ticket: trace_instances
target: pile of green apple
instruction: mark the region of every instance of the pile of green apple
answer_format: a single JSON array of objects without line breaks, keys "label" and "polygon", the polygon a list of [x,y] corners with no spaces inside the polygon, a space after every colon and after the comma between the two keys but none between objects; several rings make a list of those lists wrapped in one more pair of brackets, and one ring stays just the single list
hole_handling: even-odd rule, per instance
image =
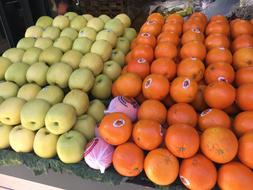
[{"label": "pile of green apple", "polygon": [[44,15],[38,19],[35,25],[28,28],[25,33],[25,37],[20,40],[15,48],[8,49],[0,57],[0,149],[11,147],[15,152],[33,152],[43,158],[50,158],[57,155],[63,163],[75,163],[80,161],[83,157],[84,148],[87,142],[94,138],[96,126],[104,116],[105,106],[102,101],[111,97],[112,82],[118,78],[124,65],[125,56],[129,51],[131,41],[136,37],[136,31],[130,27],[132,20],[125,14],[120,14],[113,18],[106,15],[95,17],[89,14],[79,15],[73,12],[69,12],[64,15],[60,15],[53,18]]}]

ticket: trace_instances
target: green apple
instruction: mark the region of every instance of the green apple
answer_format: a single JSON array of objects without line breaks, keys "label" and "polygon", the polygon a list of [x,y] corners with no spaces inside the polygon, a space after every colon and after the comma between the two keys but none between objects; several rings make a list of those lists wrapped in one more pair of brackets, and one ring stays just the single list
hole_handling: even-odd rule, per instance
[{"label": "green apple", "polygon": [[24,55],[24,50],[17,48],[9,48],[11,49],[7,49],[2,55],[3,57],[8,58],[11,62],[15,63],[20,62],[22,61],[23,53]]},{"label": "green apple", "polygon": [[124,26],[119,19],[113,18],[115,19],[111,19],[106,22],[104,28],[112,31],[119,37],[119,36],[123,35],[124,31]]},{"label": "green apple", "polygon": [[10,146],[9,141],[9,136],[11,129],[12,131],[12,126],[2,124],[1,122],[0,125],[0,149],[8,148]]},{"label": "green apple", "polygon": [[52,106],[47,113],[45,119],[45,125],[48,130],[52,133],[58,135],[58,134],[62,134],[68,131],[72,128],[76,121],[76,113],[74,107],[70,105],[63,103],[59,103]]},{"label": "green apple", "polygon": [[115,18],[119,19],[123,24],[125,28],[130,27],[131,23],[131,20],[128,15],[127,15],[123,13],[119,14],[115,17]]},{"label": "green apple", "polygon": [[89,52],[92,45],[92,41],[89,39],[85,37],[80,37],[78,38],[74,41],[72,49],[76,50],[84,54]]},{"label": "green apple", "polygon": [[39,61],[42,62],[44,62],[48,64],[49,65],[51,65],[55,63],[60,61],[63,54],[59,48],[54,47],[50,47],[46,49],[42,51],[42,52],[39,57]]},{"label": "green apple", "polygon": [[80,162],[83,158],[84,148],[87,142],[87,141],[80,132],[73,130],[61,135],[58,140],[57,145],[56,147],[58,156],[61,161],[68,164],[71,164]]},{"label": "green apple", "polygon": [[96,31],[96,30],[90,27],[86,27],[82,28],[79,32],[78,37],[85,37],[93,41],[97,40],[96,39],[97,32]]},{"label": "green apple", "polygon": [[53,45],[53,41],[49,38],[38,38],[35,42],[34,47],[35,47],[39,48],[43,50]]},{"label": "green apple", "polygon": [[98,32],[102,30],[104,27],[104,23],[101,19],[97,18],[93,17],[95,18],[90,19],[87,24],[87,27],[90,27],[94,29]]},{"label": "green apple", "polygon": [[117,36],[113,31],[106,29],[101,31],[97,34],[96,39],[97,40],[104,40],[108,41],[111,45],[113,48],[116,44],[117,40]]},{"label": "green apple", "polygon": [[108,15],[104,14],[101,15],[97,18],[99,18],[105,23],[109,20],[111,19]]},{"label": "green apple", "polygon": [[113,49],[112,52],[111,58],[110,59],[116,62],[122,67],[124,66],[125,62],[125,55],[121,50],[117,49]]},{"label": "green apple", "polygon": [[98,40],[94,42],[91,48],[91,52],[100,55],[103,60],[103,61],[107,61],[111,56],[112,51],[112,47],[110,43],[104,40]]},{"label": "green apple", "polygon": [[50,26],[46,28],[43,32],[42,37],[44,38],[48,38],[52,40],[53,40],[57,39],[60,35],[61,30],[59,28],[52,26]]},{"label": "green apple", "polygon": [[9,59],[4,57],[0,56],[0,80],[3,80],[4,78],[5,73],[8,68],[12,63]]},{"label": "green apple", "polygon": [[89,105],[89,107],[87,113],[89,115],[93,117],[96,121],[98,124],[101,121],[104,116],[104,112],[106,108],[102,101],[97,99],[95,99],[91,101]]},{"label": "green apple", "polygon": [[60,37],[57,39],[55,41],[53,45],[53,46],[58,48],[63,52],[65,52],[71,49],[72,47],[72,41],[69,37],[63,36],[61,37]]},{"label": "green apple", "polygon": [[29,83],[24,85],[19,89],[17,96],[18,97],[23,99],[27,101],[34,99],[35,99],[38,93],[41,89],[42,88],[38,85],[33,83]]},{"label": "green apple", "polygon": [[75,29],[68,27],[63,30],[62,31],[60,35],[60,36],[64,36],[68,37],[72,40],[75,40],[77,38],[78,34],[78,33]]},{"label": "green apple", "polygon": [[87,68],[91,70],[95,76],[96,76],[102,72],[103,68],[103,61],[102,59],[98,54],[94,53],[88,53],[84,55],[81,60],[80,63],[79,67],[82,68]]},{"label": "green apple", "polygon": [[67,17],[68,17],[69,20],[71,20],[77,16],[78,14],[74,12],[68,12],[63,15]]},{"label": "green apple", "polygon": [[55,135],[51,133],[45,128],[41,128],[36,134],[34,139],[33,148],[35,154],[42,158],[50,158],[54,157],[57,153],[56,150],[56,146],[58,139],[58,135]]},{"label": "green apple", "polygon": [[52,64],[48,70],[47,75],[47,80],[48,84],[53,85],[57,85],[62,88],[66,88],[68,85],[68,81],[70,76],[73,71],[72,67],[66,63],[60,62]]},{"label": "green apple", "polygon": [[12,97],[5,99],[0,106],[0,122],[7,125],[16,125],[20,123],[20,112],[22,108],[26,101],[23,99],[15,97]]},{"label": "green apple", "polygon": [[42,51],[40,48],[34,47],[30,47],[32,48],[27,49],[23,56],[22,61],[23,62],[27,64],[31,65],[36,62],[37,62]]},{"label": "green apple", "polygon": [[91,116],[87,114],[86,114],[84,115],[83,115],[79,117],[78,118],[73,128],[74,130],[78,131],[83,134],[85,138],[89,141],[93,139],[95,136],[96,120]]},{"label": "green apple", "polygon": [[36,98],[38,99],[42,99],[47,101],[52,105],[62,102],[63,98],[64,98],[64,94],[63,90],[59,87],[54,85],[50,85],[48,86],[47,86],[41,89],[39,93],[37,94]]},{"label": "green apple", "polygon": [[18,41],[18,42],[16,47],[24,50],[28,49],[34,46],[36,39],[32,37],[26,37],[21,39]]},{"label": "green apple", "polygon": [[26,74],[26,78],[29,83],[35,83],[39,85],[40,86],[45,86],[47,83],[46,78],[47,72],[49,68],[44,62],[38,62],[36,63],[35,63],[29,67]]},{"label": "green apple", "polygon": [[95,79],[94,78],[93,74],[89,69],[85,68],[80,68],[76,70],[71,74],[68,84],[70,89],[79,89],[85,92],[87,92],[93,87]]},{"label": "green apple", "polygon": [[109,61],[108,61],[104,63],[103,74],[107,75],[112,81],[116,80],[118,78],[121,73],[121,66],[116,62],[111,60]]},{"label": "green apple", "polygon": [[134,40],[133,39],[137,36],[137,33],[135,29],[133,28],[125,28],[124,32],[123,37],[127,38],[130,42]]},{"label": "green apple", "polygon": [[74,107],[76,111],[77,116],[79,116],[83,114],[87,111],[89,104],[89,100],[88,95],[84,92],[80,90],[74,89],[73,89],[64,97],[63,102],[64,103],[68,104]]},{"label": "green apple", "polygon": [[56,16],[53,20],[52,26],[53,25],[55,27],[57,27],[62,30],[67,27],[69,26],[70,22],[68,18],[68,17],[61,15]]},{"label": "green apple", "polygon": [[74,69],[78,68],[82,57],[82,54],[78,51],[74,50],[70,50],[68,51],[62,56],[61,61],[62,62],[69,64],[73,69]]},{"label": "green apple", "polygon": [[130,48],[130,43],[128,39],[124,37],[119,37],[116,44],[116,49],[118,49],[122,51],[125,55],[129,52]]},{"label": "green apple", "polygon": [[50,108],[50,104],[45,100],[39,99],[34,99],[24,104],[24,105],[22,108],[20,113],[21,123],[23,127],[33,131],[35,131],[45,126],[45,118],[47,113]]},{"label": "green apple", "polygon": [[102,99],[106,99],[110,97],[111,95],[112,84],[112,80],[106,75],[105,74],[102,74],[98,75],[95,79],[95,83],[91,91],[91,93],[95,98]]},{"label": "green apple", "polygon": [[87,25],[87,21],[83,16],[79,15],[77,16],[71,20],[70,27],[73,28],[78,31],[83,28]]},{"label": "green apple", "polygon": [[42,36],[43,30],[40,26],[30,26],[30,27],[26,29],[25,36],[25,37],[29,37],[38,38]]},{"label": "green apple", "polygon": [[27,82],[26,79],[26,73],[29,67],[29,65],[25,63],[19,62],[21,63],[14,63],[9,66],[5,74],[5,78],[7,81],[11,81],[14,82],[20,86],[21,86]]},{"label": "green apple", "polygon": [[40,27],[44,29],[45,29],[50,26],[52,25],[53,19],[51,17],[47,16],[42,16],[37,20],[35,25]]},{"label": "green apple", "polygon": [[32,151],[33,149],[33,145],[35,134],[33,131],[27,129],[20,125],[18,125],[13,128],[9,134],[9,142],[12,149],[16,152],[22,152],[27,153]]},{"label": "green apple", "polygon": [[88,21],[93,18],[95,18],[90,14],[83,14],[82,16]]},{"label": "green apple", "polygon": [[11,97],[15,97],[17,95],[19,87],[18,86],[18,85],[12,82],[5,81],[1,81],[0,84],[0,97],[1,97],[5,99]]}]

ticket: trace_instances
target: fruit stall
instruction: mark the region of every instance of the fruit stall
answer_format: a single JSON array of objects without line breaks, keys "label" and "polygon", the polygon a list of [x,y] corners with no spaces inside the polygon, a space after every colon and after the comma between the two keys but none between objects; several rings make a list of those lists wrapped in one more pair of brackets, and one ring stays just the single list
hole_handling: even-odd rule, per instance
[{"label": "fruit stall", "polygon": [[22,165],[32,170],[35,176],[53,171],[59,175],[66,173],[82,179],[117,185],[128,183],[159,189],[194,189],[253,190],[253,184],[253,83],[253,6],[243,1],[236,7],[225,10],[218,0],[216,6],[210,2],[199,6],[175,0],[176,4],[167,3],[150,4],[150,10],[141,25],[133,27],[135,21],[125,9],[114,15],[85,13],[81,14],[71,11],[51,17],[44,15],[38,18],[35,23],[27,28],[23,36],[15,46],[4,51],[0,58],[0,167],[8,167]]}]

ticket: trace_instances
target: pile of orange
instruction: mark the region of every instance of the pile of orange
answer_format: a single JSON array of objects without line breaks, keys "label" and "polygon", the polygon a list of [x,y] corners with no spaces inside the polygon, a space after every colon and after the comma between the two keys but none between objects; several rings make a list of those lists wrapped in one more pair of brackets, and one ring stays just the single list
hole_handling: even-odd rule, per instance
[{"label": "pile of orange", "polygon": [[183,184],[190,189],[212,189],[217,183],[220,188],[226,190],[253,189],[253,161],[252,157],[253,153],[253,25],[250,21],[239,19],[228,21],[226,17],[219,15],[213,16],[209,21],[203,13],[193,13],[186,22],[179,14],[173,14],[165,18],[157,12],[149,16],[141,28],[139,34],[131,45],[131,50],[126,59],[127,64],[121,75],[113,84],[113,96],[126,96],[136,98],[140,106],[138,112],[138,119],[134,124],[122,113],[114,113],[106,115],[99,126],[100,135],[107,142],[117,146],[113,156],[113,165],[117,172],[124,176],[137,176],[144,170],[147,177],[154,183],[160,185],[170,185],[179,177]]}]

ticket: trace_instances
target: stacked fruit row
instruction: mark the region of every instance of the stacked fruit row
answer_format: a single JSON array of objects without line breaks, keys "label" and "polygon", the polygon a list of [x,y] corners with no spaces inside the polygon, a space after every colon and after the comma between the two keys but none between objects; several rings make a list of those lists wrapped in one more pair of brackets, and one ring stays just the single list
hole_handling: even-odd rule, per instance
[{"label": "stacked fruit row", "polygon": [[113,80],[117,79],[121,72],[121,68],[124,64],[125,55],[129,50],[130,43],[136,35],[135,29],[128,27],[132,24],[130,18],[124,14],[120,14],[113,18],[103,15],[97,18],[90,15],[78,15],[72,12],[60,15],[53,19],[47,16],[43,16],[38,19],[35,26],[28,27],[25,33],[25,37],[18,42],[17,47],[6,50],[0,58],[0,81],[0,98],[1,102],[0,109],[0,149],[10,147],[17,152],[30,152],[33,150],[39,156],[45,158],[51,158],[57,154],[62,161],[66,163],[75,163],[80,161],[83,157],[84,145],[94,137],[96,124],[101,120],[104,115],[105,106],[102,101],[108,99],[111,95],[111,89]]},{"label": "stacked fruit row", "polygon": [[[158,12],[149,16],[141,28],[138,35],[131,45],[131,49],[126,58],[127,63],[118,79],[113,83],[112,90],[113,95],[128,97],[118,103],[124,108],[114,109],[115,113],[109,113],[102,120],[99,126],[99,135],[108,143],[117,147],[112,156],[113,166],[118,173],[124,176],[137,176],[144,170],[147,177],[157,185],[168,185],[174,182],[179,176],[182,183],[189,189],[212,189],[217,183],[221,189],[235,190],[240,189],[251,189],[253,184],[253,163],[251,158],[253,143],[253,95],[252,73],[253,53],[253,24],[246,20],[237,19],[230,22],[223,16],[214,16],[208,21],[205,15],[201,13],[194,13],[185,22],[180,15],[175,14],[169,15],[165,20]],[[138,111],[135,105],[140,104]]]}]

